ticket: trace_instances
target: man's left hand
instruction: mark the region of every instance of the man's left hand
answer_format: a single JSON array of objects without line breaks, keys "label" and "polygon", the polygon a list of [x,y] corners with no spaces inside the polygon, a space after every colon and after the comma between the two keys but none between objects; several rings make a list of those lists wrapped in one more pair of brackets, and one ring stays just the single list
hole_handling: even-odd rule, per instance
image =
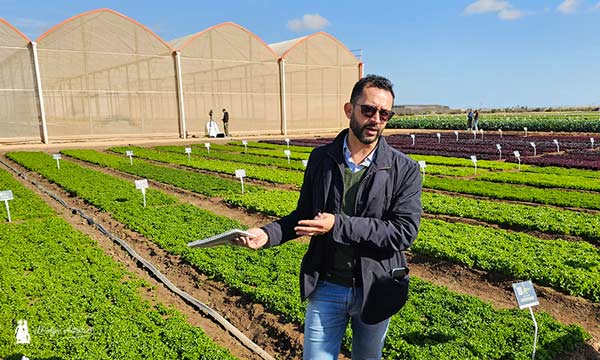
[{"label": "man's left hand", "polygon": [[299,221],[297,226],[293,229],[296,231],[296,235],[301,236],[309,236],[320,235],[324,234],[328,232],[333,228],[335,221],[335,217],[333,214],[325,213],[318,213],[313,219],[307,220],[303,220]]}]

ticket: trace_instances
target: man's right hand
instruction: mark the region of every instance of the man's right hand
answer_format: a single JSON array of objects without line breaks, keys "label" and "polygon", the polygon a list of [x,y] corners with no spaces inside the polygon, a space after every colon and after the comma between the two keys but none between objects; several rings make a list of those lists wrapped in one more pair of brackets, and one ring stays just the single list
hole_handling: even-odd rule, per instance
[{"label": "man's right hand", "polygon": [[236,240],[236,245],[244,246],[253,249],[258,249],[264,246],[268,241],[268,236],[265,231],[260,228],[252,228],[245,231],[255,235],[254,237],[243,236],[239,236]]}]

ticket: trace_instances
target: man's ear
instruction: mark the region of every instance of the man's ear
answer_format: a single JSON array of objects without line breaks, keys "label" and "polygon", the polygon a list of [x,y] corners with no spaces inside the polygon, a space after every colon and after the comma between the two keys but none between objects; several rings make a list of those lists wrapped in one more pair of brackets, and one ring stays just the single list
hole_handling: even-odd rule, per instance
[{"label": "man's ear", "polygon": [[345,103],[344,107],[344,111],[348,119],[351,119],[353,105],[350,103]]}]

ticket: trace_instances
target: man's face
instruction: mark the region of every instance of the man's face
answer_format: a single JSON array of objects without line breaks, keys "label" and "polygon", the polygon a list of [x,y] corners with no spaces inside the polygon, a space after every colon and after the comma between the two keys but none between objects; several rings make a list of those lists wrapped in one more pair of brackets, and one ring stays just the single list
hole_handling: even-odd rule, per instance
[{"label": "man's face", "polygon": [[350,129],[353,135],[362,143],[366,145],[371,144],[377,140],[383,131],[387,122],[382,120],[378,111],[369,117],[364,115],[361,110],[361,105],[369,105],[378,109],[391,110],[393,103],[393,98],[390,92],[383,89],[372,87],[367,87],[363,89],[362,95],[357,99],[356,104],[346,103],[345,110],[347,116],[350,120]]}]

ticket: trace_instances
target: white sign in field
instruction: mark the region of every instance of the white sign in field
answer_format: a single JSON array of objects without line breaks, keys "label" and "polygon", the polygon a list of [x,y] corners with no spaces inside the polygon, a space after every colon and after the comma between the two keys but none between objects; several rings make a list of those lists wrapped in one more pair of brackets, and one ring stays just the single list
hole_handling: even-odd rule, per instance
[{"label": "white sign in field", "polygon": [[136,188],[137,189],[141,190],[143,197],[143,203],[145,208],[146,206],[146,188],[148,188],[148,183],[147,179],[144,179],[140,180],[135,180],[135,184]]},{"label": "white sign in field", "polygon": [[57,168],[60,169],[60,159],[62,158],[60,153],[57,153],[52,155],[53,159],[55,159],[57,164]]},{"label": "white sign in field", "polygon": [[13,221],[11,219],[10,208],[8,202],[9,200],[13,200],[13,194],[11,190],[7,190],[5,191],[0,191],[0,201],[4,201],[7,212],[8,222],[9,222]]},{"label": "white sign in field", "polygon": [[290,165],[290,161],[291,151],[289,149],[285,149],[287,150],[284,150],[284,154],[287,158],[288,165],[289,163]]},{"label": "white sign in field", "polygon": [[244,194],[244,183],[243,178],[247,176],[246,175],[245,169],[236,169],[235,172],[235,176],[239,178],[240,178],[241,184],[242,194]]}]

